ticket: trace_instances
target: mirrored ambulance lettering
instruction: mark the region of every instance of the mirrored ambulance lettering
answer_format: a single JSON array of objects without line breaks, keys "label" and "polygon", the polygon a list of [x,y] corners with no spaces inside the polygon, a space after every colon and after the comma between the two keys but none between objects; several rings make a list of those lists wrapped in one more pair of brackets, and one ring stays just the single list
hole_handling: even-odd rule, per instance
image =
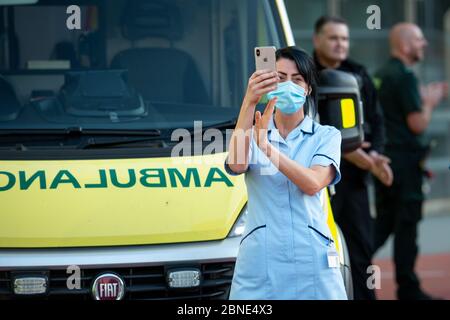
[{"label": "mirrored ambulance lettering", "polygon": [[65,186],[69,186],[75,189],[80,189],[107,188],[111,187],[120,188],[130,188],[138,186],[149,188],[165,188],[169,187],[174,188],[211,187],[215,185],[222,184],[228,187],[233,187],[233,184],[224,171],[216,167],[211,167],[205,177],[201,177],[197,168],[188,168],[181,170],[174,168],[148,168],[139,170],[131,169],[124,170],[108,169],[99,169],[95,175],[89,177],[89,181],[84,181],[79,177],[75,171],[65,170],[59,170],[53,176],[44,170],[40,170],[32,172],[26,171],[18,171],[17,173],[5,171],[0,171],[0,192],[8,191],[17,187],[21,190],[28,190],[34,188],[54,190]]}]

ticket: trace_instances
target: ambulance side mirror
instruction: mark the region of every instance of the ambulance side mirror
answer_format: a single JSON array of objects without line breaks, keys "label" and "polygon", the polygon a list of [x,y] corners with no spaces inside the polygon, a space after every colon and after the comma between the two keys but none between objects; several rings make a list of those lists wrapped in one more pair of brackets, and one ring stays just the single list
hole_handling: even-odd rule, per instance
[{"label": "ambulance side mirror", "polygon": [[362,102],[360,96],[360,92],[357,80],[352,74],[346,72],[329,69],[325,69],[319,73],[318,90],[318,112],[321,124],[333,126],[340,130],[342,137],[342,152],[350,152],[355,150],[361,146],[364,140]]}]

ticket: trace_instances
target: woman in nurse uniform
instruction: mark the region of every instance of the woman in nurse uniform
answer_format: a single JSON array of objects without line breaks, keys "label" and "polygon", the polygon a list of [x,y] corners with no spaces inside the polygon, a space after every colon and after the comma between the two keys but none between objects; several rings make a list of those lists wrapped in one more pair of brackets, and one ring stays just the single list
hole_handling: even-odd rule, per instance
[{"label": "woman in nurse uniform", "polygon": [[[230,141],[229,152],[225,167],[229,174],[245,174],[248,197],[248,214],[246,228],[241,241],[231,288],[230,299],[347,299],[336,249],[327,224],[327,216],[322,207],[321,197],[325,187],[335,184],[340,180],[339,168],[341,144],[341,133],[333,127],[321,125],[305,114],[305,104],[313,108],[316,79],[314,63],[307,53],[294,47],[278,49],[276,56],[276,72],[265,70],[256,71],[250,78],[233,136]],[[264,94],[270,99],[263,114],[254,111],[257,104]]]}]

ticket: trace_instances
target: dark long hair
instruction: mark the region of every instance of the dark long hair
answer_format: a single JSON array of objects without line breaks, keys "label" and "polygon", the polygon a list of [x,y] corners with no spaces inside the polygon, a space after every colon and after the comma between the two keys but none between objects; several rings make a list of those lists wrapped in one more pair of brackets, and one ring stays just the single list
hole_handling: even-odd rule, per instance
[{"label": "dark long hair", "polygon": [[305,108],[305,115],[308,114],[314,118],[316,114],[316,109],[315,107],[317,98],[316,94],[317,82],[317,73],[315,65],[313,60],[307,52],[301,49],[294,46],[289,47],[281,48],[276,51],[276,60],[283,58],[294,61],[300,74],[301,74],[305,81],[312,89],[311,94],[307,97],[304,108]]}]

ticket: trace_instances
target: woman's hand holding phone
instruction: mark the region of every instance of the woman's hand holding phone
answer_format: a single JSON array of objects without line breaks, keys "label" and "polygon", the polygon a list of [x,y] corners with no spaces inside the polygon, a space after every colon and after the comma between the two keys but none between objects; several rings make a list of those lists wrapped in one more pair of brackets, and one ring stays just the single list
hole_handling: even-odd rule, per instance
[{"label": "woman's hand holding phone", "polygon": [[246,93],[244,100],[251,106],[254,107],[259,101],[263,95],[267,93],[276,89],[279,78],[277,73],[273,71],[269,70],[256,70],[249,79],[248,85]]}]

